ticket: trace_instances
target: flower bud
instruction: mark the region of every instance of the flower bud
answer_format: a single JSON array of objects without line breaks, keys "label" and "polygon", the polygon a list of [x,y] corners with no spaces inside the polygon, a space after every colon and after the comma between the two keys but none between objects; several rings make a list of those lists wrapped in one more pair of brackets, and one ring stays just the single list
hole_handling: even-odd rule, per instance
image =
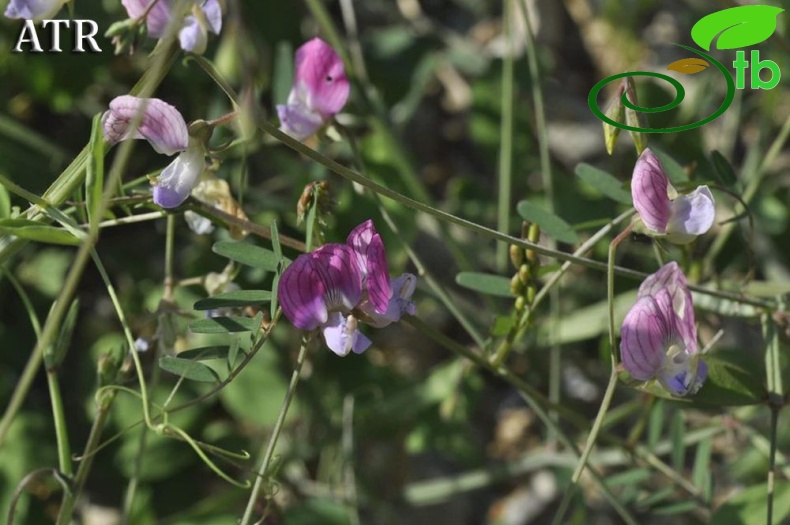
[{"label": "flower bud", "polygon": [[509,252],[510,260],[514,268],[519,268],[524,261],[525,254],[523,249],[521,247],[514,245],[509,245]]}]

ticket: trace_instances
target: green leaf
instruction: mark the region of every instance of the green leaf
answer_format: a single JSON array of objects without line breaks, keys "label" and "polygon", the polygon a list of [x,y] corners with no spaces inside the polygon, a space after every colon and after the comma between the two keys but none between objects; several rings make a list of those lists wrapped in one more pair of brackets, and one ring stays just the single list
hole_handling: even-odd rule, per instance
[{"label": "green leaf", "polygon": [[711,473],[710,468],[712,444],[712,438],[709,437],[700,442],[697,447],[694,463],[692,477],[694,485],[700,489],[703,496],[707,502],[710,495],[709,490]]},{"label": "green leaf", "polygon": [[223,333],[252,331],[256,328],[255,319],[241,316],[228,316],[226,317],[214,317],[205,319],[201,319],[191,322],[188,327],[191,332],[196,333]]},{"label": "green leaf", "polygon": [[714,171],[718,179],[723,186],[727,188],[733,188],[738,183],[738,179],[731,165],[723,155],[715,150],[711,154],[711,160],[715,169]]},{"label": "green leaf", "polygon": [[776,29],[778,14],[785,10],[780,8],[766,5],[747,5],[721,10],[708,15],[699,20],[692,28],[691,36],[695,43],[702,48],[709,52],[714,39],[718,36],[716,43],[716,48],[721,50],[742,48],[756,45],[770,37]]},{"label": "green leaf", "polygon": [[177,357],[166,356],[159,359],[159,366],[163,369],[174,374],[194,381],[215,383],[219,381],[219,378],[215,371],[203,363]]},{"label": "green leaf", "polygon": [[623,189],[623,183],[612,175],[591,165],[585,163],[581,163],[576,166],[575,172],[576,176],[590,185],[604,195],[618,202],[630,205],[632,204],[632,198],[629,192]]},{"label": "green leaf", "polygon": [[8,191],[4,186],[0,185],[0,219],[10,218],[11,212],[11,206],[10,195]]},{"label": "green leaf", "polygon": [[278,104],[285,104],[288,98],[290,92],[294,77],[293,49],[291,44],[288,40],[284,40],[277,43],[272,80],[272,98]]},{"label": "green leaf", "polygon": [[216,359],[225,359],[229,352],[229,346],[224,345],[222,346],[213,346],[199,347],[179,352],[177,356],[179,359],[196,361]]},{"label": "green leaf", "polygon": [[673,413],[670,432],[670,439],[672,444],[671,455],[671,463],[673,468],[677,471],[683,471],[685,455],[685,444],[684,440],[685,434],[685,425],[683,411],[678,410]]},{"label": "green leaf", "polygon": [[[757,524],[767,523],[767,515],[766,500],[768,491],[766,482],[748,488],[730,498],[720,506],[711,518],[710,525],[726,525]],[[774,486],[774,496],[773,523],[779,524],[784,522],[790,514],[790,482],[776,482]]]},{"label": "green leaf", "polygon": [[0,234],[11,235],[26,239],[45,243],[63,245],[75,246],[80,244],[80,239],[63,229],[42,224],[38,222],[24,219],[0,219]]},{"label": "green leaf", "polygon": [[698,507],[697,501],[684,501],[682,502],[669,504],[665,506],[653,508],[651,512],[656,515],[673,515],[687,513],[692,511]]},{"label": "green leaf", "polygon": [[468,289],[476,291],[484,294],[505,297],[513,297],[510,288],[510,279],[499,275],[489,274],[477,272],[462,272],[456,275],[456,283]]},{"label": "green leaf", "polygon": [[528,201],[520,201],[517,206],[517,211],[522,218],[530,222],[537,224],[545,234],[559,241],[571,244],[577,244],[579,240],[578,236],[569,224],[561,218]]},{"label": "green leaf", "polygon": [[303,504],[291,507],[286,510],[283,517],[283,523],[286,525],[312,525],[316,524],[329,525],[349,525],[350,521],[348,512],[346,507],[338,502],[326,499],[312,499]]},{"label": "green leaf", "polygon": [[258,306],[271,300],[271,292],[264,290],[240,290],[236,291],[227,292],[203,299],[197,301],[194,305],[194,310],[208,310],[220,308],[252,306]]},{"label": "green leaf", "polygon": [[278,297],[277,297],[280,278],[284,270],[285,260],[282,254],[282,249],[279,238],[279,233],[276,220],[271,222],[270,232],[274,254],[278,261],[278,264],[272,286],[272,294],[270,306],[270,318],[275,319],[278,306]]},{"label": "green leaf", "polygon": [[212,247],[212,251],[220,255],[245,265],[273,272],[277,270],[280,259],[270,250],[244,242],[224,241],[216,242]]}]

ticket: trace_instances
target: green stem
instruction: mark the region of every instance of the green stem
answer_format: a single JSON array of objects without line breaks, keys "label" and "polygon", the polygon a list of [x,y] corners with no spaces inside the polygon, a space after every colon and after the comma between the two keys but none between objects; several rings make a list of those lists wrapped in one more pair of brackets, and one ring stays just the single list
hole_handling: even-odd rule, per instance
[{"label": "green stem", "polygon": [[772,404],[771,409],[771,433],[769,463],[767,482],[767,525],[773,525],[774,496],[775,494],[775,472],[777,444],[778,419],[780,407]]},{"label": "green stem", "polygon": [[73,481],[73,487],[72,494],[64,500],[58,515],[57,525],[68,525],[71,521],[72,514],[74,506],[80,495],[93,462],[93,457],[98,448],[103,430],[106,424],[110,411],[111,407],[116,395],[116,390],[110,390],[100,396],[98,403],[98,407],[80,463]]},{"label": "green stem", "polygon": [[71,458],[71,453],[63,404],[57,373],[57,368],[51,368],[46,371],[55,428],[60,472],[69,477],[73,474]]},{"label": "green stem", "polygon": [[267,475],[268,470],[272,459],[275,447],[278,440],[295,391],[298,383],[307,352],[310,335],[303,336],[296,363],[289,385],[271,436],[265,447],[259,468],[257,472],[256,480],[251,491],[249,499],[243,516],[241,520],[241,525],[249,525],[262,484]]},{"label": "green stem", "polygon": [[[512,28],[513,16],[512,1],[504,0],[503,15],[504,36],[506,49],[503,60],[503,68],[501,90],[501,108],[498,186],[497,229],[502,232],[510,232],[512,177],[512,169],[514,94],[514,58]],[[509,260],[508,255],[508,245],[500,242],[496,246],[496,265],[500,273],[504,272],[507,268]]]}]

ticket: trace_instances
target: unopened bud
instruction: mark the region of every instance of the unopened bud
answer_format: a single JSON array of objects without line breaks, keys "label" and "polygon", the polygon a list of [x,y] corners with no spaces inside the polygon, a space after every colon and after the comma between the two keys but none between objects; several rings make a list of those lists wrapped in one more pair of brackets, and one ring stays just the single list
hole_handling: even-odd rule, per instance
[{"label": "unopened bud", "polygon": [[529,228],[527,239],[533,243],[538,243],[540,236],[540,227],[536,224],[531,224]]},{"label": "unopened bud", "polygon": [[526,302],[531,305],[534,301],[536,293],[536,288],[533,286],[529,286],[527,289],[526,298]]},{"label": "unopened bud", "polygon": [[[647,121],[644,113],[625,106],[625,119],[628,126],[643,128],[647,128]],[[625,88],[625,94],[629,103],[635,106],[639,106],[637,98],[635,85],[632,77],[626,77],[623,81]],[[647,146],[647,134],[635,131],[630,131],[631,136],[635,145],[638,155],[641,155],[644,150]]]},{"label": "unopened bud", "polygon": [[[609,104],[605,113],[605,116],[618,123],[623,123],[625,119],[625,108],[622,102],[622,95],[624,91],[624,87],[622,83],[620,88],[615,94]],[[622,129],[603,121],[603,131],[606,149],[608,154],[612,155],[615,146],[620,133]]]},{"label": "unopened bud", "polygon": [[524,297],[522,296],[518,296],[515,300],[514,305],[516,312],[520,312],[523,311],[527,304]]}]

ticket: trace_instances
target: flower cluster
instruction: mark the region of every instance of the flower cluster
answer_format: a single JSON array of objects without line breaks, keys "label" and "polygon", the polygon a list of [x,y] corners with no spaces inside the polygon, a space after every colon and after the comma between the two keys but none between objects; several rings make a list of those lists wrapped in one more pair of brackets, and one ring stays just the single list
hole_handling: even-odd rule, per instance
[{"label": "flower cluster", "polygon": [[[180,152],[179,156],[162,171],[153,190],[153,202],[164,208],[175,208],[185,201],[197,183],[205,168],[205,158],[206,150],[204,142],[190,136],[184,118],[176,108],[159,99],[153,98],[142,98],[126,95],[117,97],[110,102],[109,109],[102,117],[103,128],[105,139],[112,145],[127,139],[146,139],[158,153],[170,155]],[[140,123],[132,130],[131,124],[136,121]]]},{"label": "flower cluster", "polygon": [[697,236],[705,233],[712,227],[715,216],[715,205],[713,197],[707,186],[699,186],[689,195],[679,195],[668,179],[658,158],[648,147],[640,156],[634,169],[631,188],[634,205],[649,235],[666,237],[668,241],[679,244],[691,243]]},{"label": "flower cluster", "polygon": [[673,395],[681,396],[697,392],[707,376],[707,365],[699,359],[697,336],[692,299],[685,277],[675,261],[665,265],[655,273],[647,277],[639,288],[637,301],[625,317],[621,332],[621,359],[626,370],[635,379],[645,381],[655,378]]},{"label": "flower cluster", "polygon": [[[201,0],[192,6],[191,14],[173,23],[178,23],[180,45],[183,50],[197,54],[202,54],[207,46],[209,31],[218,35],[222,27],[222,11],[218,0]],[[121,0],[130,18],[137,19],[145,16],[146,25],[149,36],[159,39],[163,36],[167,27],[175,17],[174,8],[177,3],[173,0]],[[150,4],[155,1],[154,6]]]},{"label": "flower cluster", "polygon": [[294,82],[286,104],[276,106],[281,123],[281,130],[299,140],[303,140],[313,135],[343,108],[348,98],[350,89],[349,82],[346,77],[342,60],[336,52],[325,42],[319,38],[315,38],[300,46],[295,55],[295,69]]},{"label": "flower cluster", "polygon": [[363,353],[372,342],[358,329],[358,321],[379,328],[398,321],[403,314],[415,315],[416,308],[410,298],[415,289],[416,277],[409,273],[392,280],[389,275],[383,243],[372,222],[368,220],[357,227],[350,233],[345,244],[333,243],[324,245],[312,252],[300,255],[284,272],[279,282],[278,295],[285,316],[297,327],[309,331],[320,329],[328,347],[338,355],[345,356],[350,352]]}]

